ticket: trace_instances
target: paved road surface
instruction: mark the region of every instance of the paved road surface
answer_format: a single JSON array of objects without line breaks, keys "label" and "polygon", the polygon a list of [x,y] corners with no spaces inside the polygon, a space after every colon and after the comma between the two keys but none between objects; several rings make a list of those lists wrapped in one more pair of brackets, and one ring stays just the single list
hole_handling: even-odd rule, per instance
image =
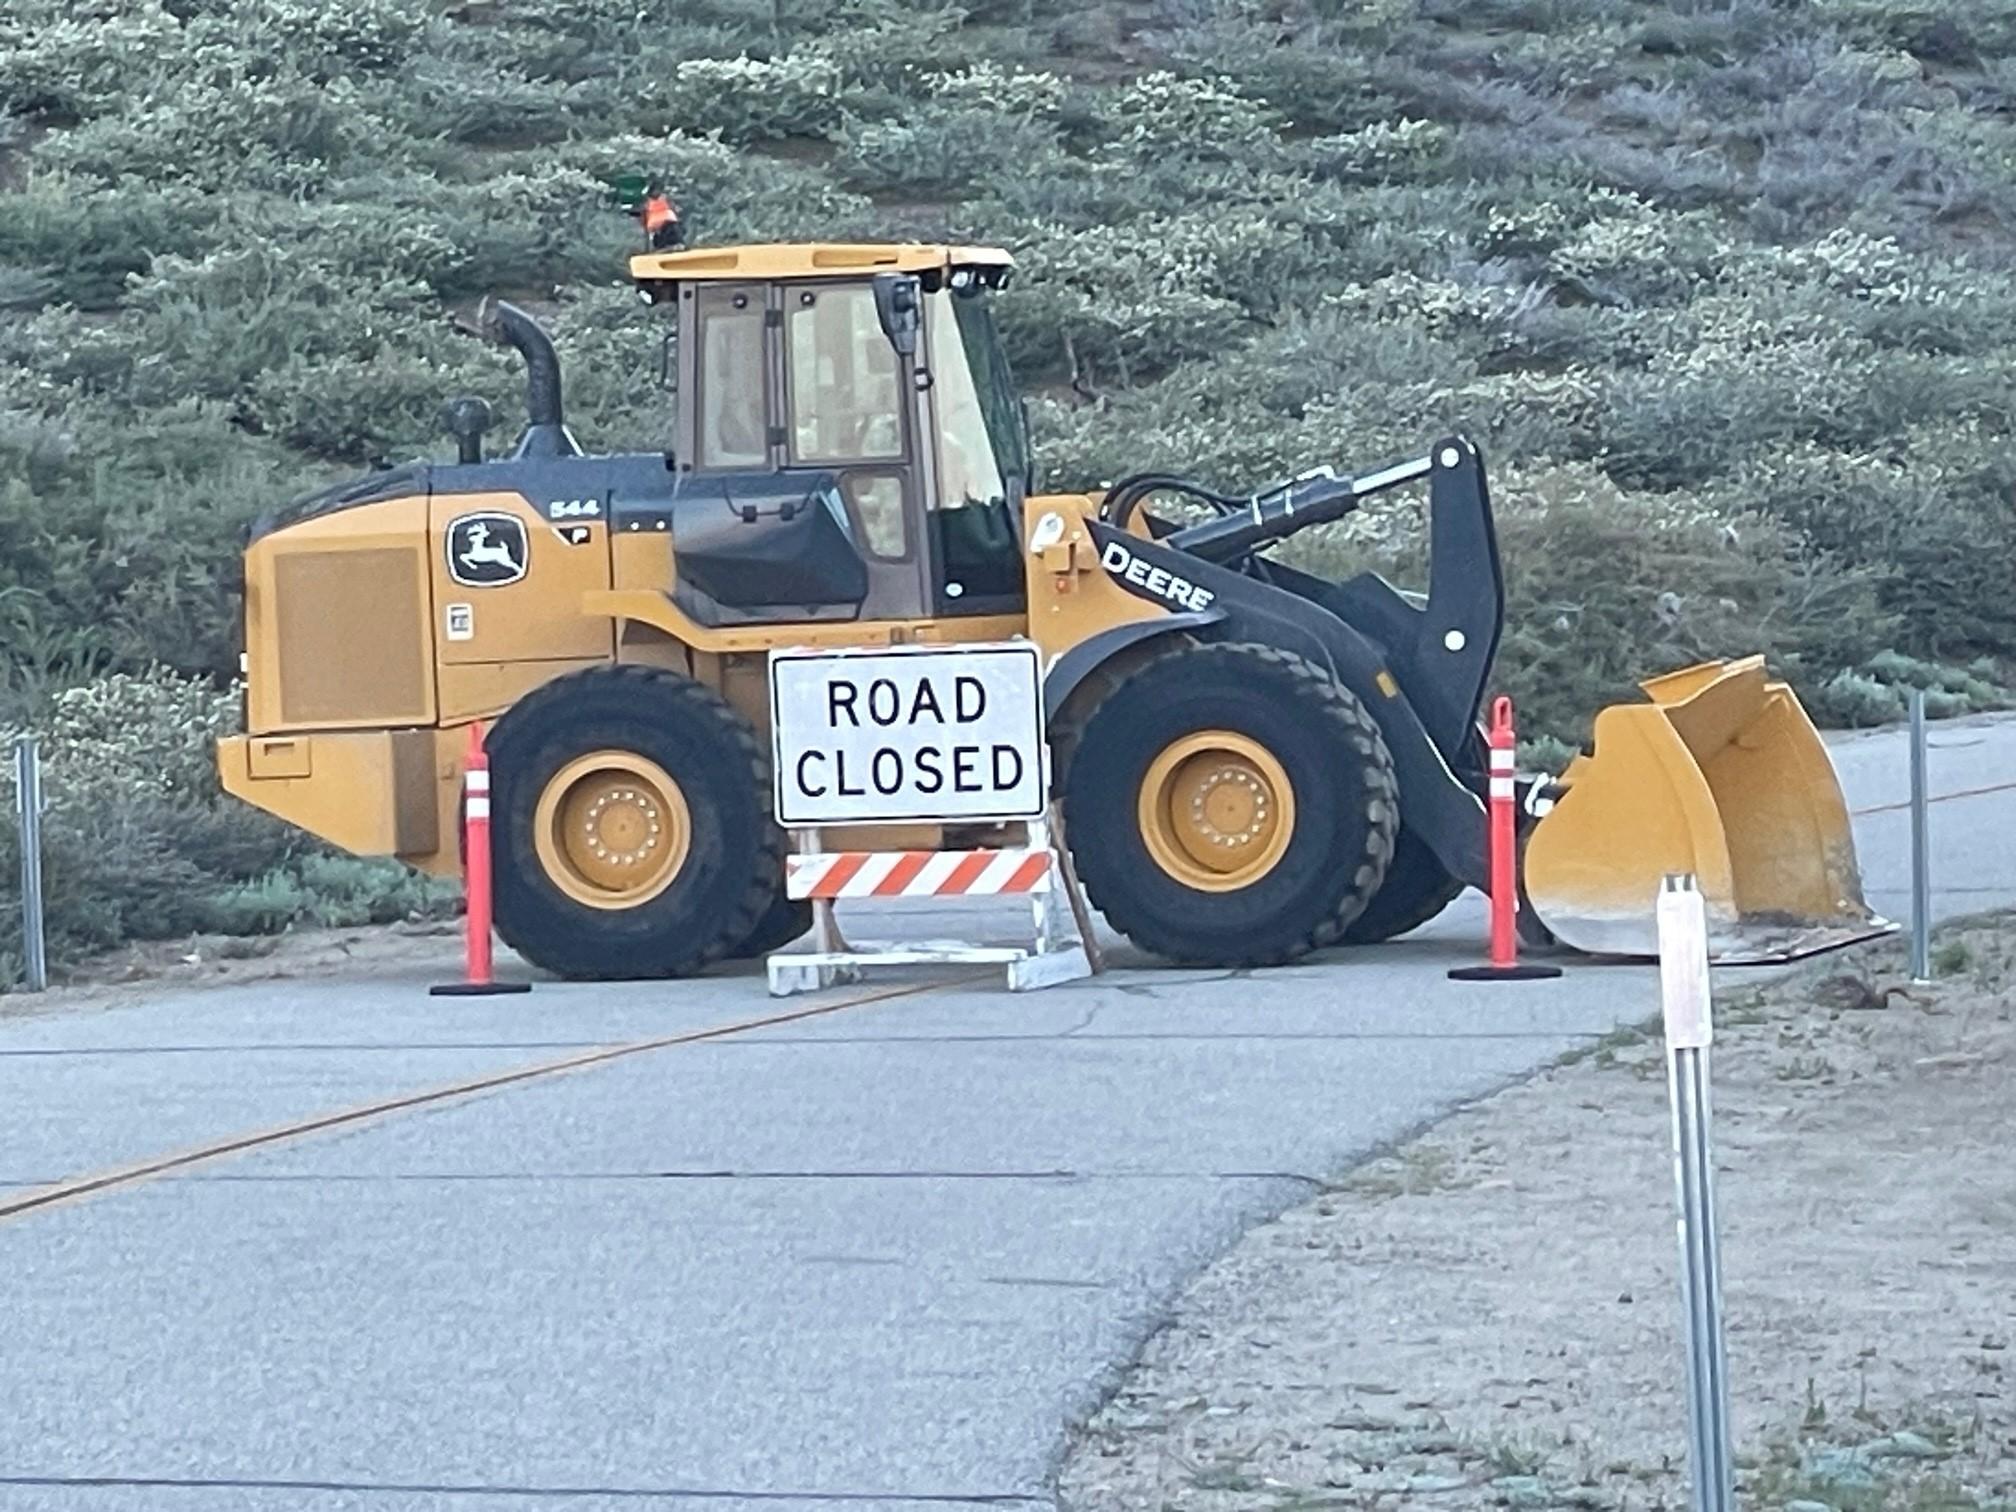
[{"label": "paved road surface", "polygon": [[[1582,966],[1554,985],[1454,986],[1442,971],[1474,954],[1482,912],[1473,898],[1412,940],[1261,975],[1135,969],[1021,998],[974,986],[938,987],[622,1057],[275,1143],[0,1222],[0,1512],[473,1509],[1044,1506],[1065,1423],[1092,1405],[1181,1281],[1249,1224],[1300,1198],[1351,1159],[1656,1006],[1648,969]],[[177,994],[120,1007],[0,1019],[0,1205],[36,1186],[371,1101],[863,993],[772,1003],[751,974],[678,984],[541,987],[528,998],[430,1001],[414,972]],[[2016,900],[2016,792],[1941,802],[1935,824],[1939,906],[1952,913]],[[1938,726],[1934,792],[1958,793],[2016,780],[2016,720]],[[1838,757],[1854,805],[1877,810],[1906,796],[1901,741],[1891,732],[1841,741]],[[1906,816],[1879,810],[1857,821],[1875,902],[1903,909]]]}]

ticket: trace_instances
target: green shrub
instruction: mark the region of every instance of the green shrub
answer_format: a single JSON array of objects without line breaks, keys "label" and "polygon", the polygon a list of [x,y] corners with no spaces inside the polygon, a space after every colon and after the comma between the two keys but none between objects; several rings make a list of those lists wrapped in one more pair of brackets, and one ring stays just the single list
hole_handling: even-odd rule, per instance
[{"label": "green shrub", "polygon": [[1905,715],[1905,698],[1898,688],[1864,673],[1842,671],[1815,687],[1805,690],[1804,701],[1810,716],[1823,724],[1852,728],[1877,726],[1894,722]]},{"label": "green shrub", "polygon": [[1279,151],[1281,117],[1264,102],[1249,98],[1225,81],[1156,71],[1145,75],[1105,97],[1100,109],[1108,140],[1125,154],[1139,159],[1173,153],[1201,158],[1252,161]]},{"label": "green shrub", "polygon": [[[2006,564],[2016,557],[2016,254],[2016,22],[2008,0],[1743,0],[1663,9],[1602,0],[1379,0],[1372,4],[879,0],[175,0],[79,6],[13,0],[0,33],[0,696],[39,710],[63,687],[163,665],[221,686],[237,665],[239,528],[257,510],[368,462],[432,449],[439,402],[472,390],[515,418],[522,381],[514,357],[466,334],[471,307],[487,294],[528,302],[554,330],[576,433],[590,446],[662,445],[669,417],[654,375],[665,324],[621,285],[639,230],[607,204],[614,175],[646,171],[673,188],[694,241],[960,239],[1008,244],[1022,266],[1000,309],[1054,487],[1084,487],[1150,465],[1246,488],[1319,464],[1371,467],[1462,429],[1491,457],[1512,588],[1503,677],[1528,703],[1528,738],[1564,739],[1643,672],[1700,654],[1767,649],[1826,721],[1891,719],[1914,686],[1945,711],[2003,703],[2016,624]],[[264,929],[298,918],[381,916],[395,894],[308,875],[309,848],[204,790],[96,800],[66,819],[55,862],[76,901],[66,951],[133,929],[195,928],[195,903]],[[1405,567],[1419,551],[1418,510],[1398,502],[1284,548],[1323,566]]]},{"label": "green shrub", "polygon": [[820,52],[806,50],[775,58],[688,59],[675,64],[659,91],[645,103],[667,126],[691,133],[718,133],[723,140],[743,144],[781,140],[792,137],[824,137],[840,125],[850,98],[846,77],[837,61]]},{"label": "green shrub", "polygon": [[23,1],[0,20],[0,112],[29,116],[53,123],[75,123],[128,102],[134,81],[156,75],[162,54],[180,47],[182,26],[171,12],[155,3],[125,6],[113,25],[105,15],[70,15],[54,6]]},{"label": "green shrub", "polygon": [[[214,741],[238,728],[240,691],[158,670],[141,675],[123,674],[57,691],[25,722],[41,741],[46,809],[43,827],[45,925],[51,962],[58,970],[85,955],[133,940],[168,938],[195,932],[270,933],[298,924],[354,925],[447,914],[454,908],[455,890],[390,862],[335,855],[278,821],[220,793],[215,776]],[[18,912],[19,847],[9,762],[0,821],[0,914]],[[19,982],[19,958],[0,955],[0,984]],[[8,749],[24,726],[0,731]]]},{"label": "green shrub", "polygon": [[33,152],[38,167],[96,180],[105,187],[175,183],[206,188],[252,188],[300,196],[320,191],[334,168],[363,151],[372,138],[364,94],[344,79],[321,84],[301,77],[262,78],[239,76],[212,82],[186,81],[157,99],[144,97],[116,114],[103,115],[44,141]]},{"label": "green shrub", "polygon": [[840,149],[835,164],[853,181],[873,189],[950,189],[984,184],[997,173],[1002,156],[1026,165],[1052,159],[1063,170],[1057,131],[1038,118],[1004,113],[981,106],[934,101],[895,120],[850,123],[838,131]]}]

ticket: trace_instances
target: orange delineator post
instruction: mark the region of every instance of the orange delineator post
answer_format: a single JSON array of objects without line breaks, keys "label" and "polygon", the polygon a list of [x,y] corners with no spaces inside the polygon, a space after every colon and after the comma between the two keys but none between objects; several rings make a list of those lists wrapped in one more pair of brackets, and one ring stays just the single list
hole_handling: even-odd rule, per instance
[{"label": "orange delineator post", "polygon": [[1491,724],[1486,737],[1489,758],[1488,807],[1490,865],[1490,946],[1487,966],[1452,969],[1447,976],[1457,980],[1530,980],[1560,977],[1560,968],[1548,965],[1521,965],[1517,960],[1518,856],[1515,736],[1512,702],[1502,695],[1493,701]]},{"label": "orange delineator post", "polygon": [[484,742],[481,722],[471,724],[463,774],[463,807],[465,906],[465,981],[430,987],[430,995],[486,995],[529,991],[529,982],[496,983],[493,976],[492,852],[491,848],[490,773]]}]

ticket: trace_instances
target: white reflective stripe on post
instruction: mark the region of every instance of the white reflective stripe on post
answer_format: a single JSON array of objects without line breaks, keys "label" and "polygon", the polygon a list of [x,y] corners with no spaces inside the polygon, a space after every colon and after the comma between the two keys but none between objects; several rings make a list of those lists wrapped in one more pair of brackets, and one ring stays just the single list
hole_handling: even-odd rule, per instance
[{"label": "white reflective stripe on post", "polygon": [[1489,796],[1495,800],[1511,800],[1515,795],[1515,783],[1511,777],[1494,776],[1489,779]]},{"label": "white reflective stripe on post", "polygon": [[1492,773],[1512,774],[1516,769],[1516,754],[1513,750],[1493,748],[1490,752],[1489,768]]},{"label": "white reflective stripe on post", "polygon": [[1708,979],[1707,929],[1704,899],[1693,876],[1668,874],[1663,881],[1656,911],[1665,1038],[1669,1047],[1704,1049],[1712,1042],[1711,994]]},{"label": "white reflective stripe on post", "polygon": [[472,794],[479,793],[487,794],[490,790],[490,775],[487,769],[471,767],[465,771],[465,790]]},{"label": "white reflective stripe on post", "polygon": [[467,801],[465,812],[467,820],[487,822],[491,817],[490,800],[487,796],[470,796]]}]

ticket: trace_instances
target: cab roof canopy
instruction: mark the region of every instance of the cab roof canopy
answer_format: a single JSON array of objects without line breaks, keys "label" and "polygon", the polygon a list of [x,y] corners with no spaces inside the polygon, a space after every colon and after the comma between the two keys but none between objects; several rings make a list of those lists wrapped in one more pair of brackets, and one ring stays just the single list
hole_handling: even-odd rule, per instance
[{"label": "cab roof canopy", "polygon": [[631,277],[640,284],[699,281],[757,281],[828,277],[858,277],[886,272],[926,274],[968,268],[976,270],[987,283],[997,282],[1014,263],[1008,252],[992,248],[927,244],[849,244],[805,243],[710,247],[636,255],[630,262]]}]

